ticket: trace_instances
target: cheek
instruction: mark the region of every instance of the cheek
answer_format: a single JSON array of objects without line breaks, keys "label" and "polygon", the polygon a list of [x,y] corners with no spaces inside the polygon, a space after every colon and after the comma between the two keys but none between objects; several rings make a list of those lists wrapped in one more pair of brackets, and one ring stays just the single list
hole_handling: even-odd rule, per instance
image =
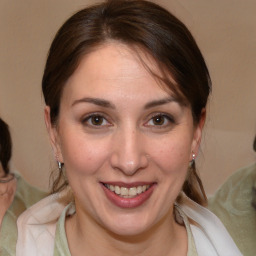
[{"label": "cheek", "polygon": [[108,157],[108,145],[102,141],[95,141],[91,140],[85,136],[79,136],[76,132],[76,135],[72,136],[67,136],[62,139],[61,143],[61,147],[64,164],[67,171],[69,173],[71,172],[80,175],[86,175],[95,173],[105,162]]},{"label": "cheek", "polygon": [[185,176],[188,168],[190,156],[191,148],[191,139],[183,137],[183,138],[178,137],[176,138],[165,139],[164,141],[160,141],[153,147],[151,147],[151,151],[149,153],[153,162],[157,165],[159,169],[161,169],[164,175],[180,175]]}]

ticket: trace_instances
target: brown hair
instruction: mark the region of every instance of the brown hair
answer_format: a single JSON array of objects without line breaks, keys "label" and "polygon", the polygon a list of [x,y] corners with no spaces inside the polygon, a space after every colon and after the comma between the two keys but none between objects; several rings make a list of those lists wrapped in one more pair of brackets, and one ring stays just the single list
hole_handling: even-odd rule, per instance
[{"label": "brown hair", "polygon": [[12,144],[11,137],[8,126],[0,117],[0,161],[2,165],[4,171],[6,175],[7,174],[9,173],[9,162],[11,158],[12,152]]},{"label": "brown hair", "polygon": [[[110,0],[84,9],[76,13],[64,23],[57,33],[50,48],[44,72],[42,83],[42,87],[46,105],[51,109],[50,115],[52,124],[57,124],[61,96],[66,82],[76,69],[82,57],[91,52],[99,46],[110,40],[114,40],[128,45],[132,47],[138,47],[151,55],[161,69],[163,77],[156,77],[161,80],[166,86],[176,93],[176,96],[182,98],[190,105],[195,125],[199,122],[202,110],[206,105],[211,88],[211,83],[209,73],[203,57],[192,35],[183,23],[166,10],[154,3],[142,0]],[[198,203],[203,204],[206,200],[201,182],[194,168],[184,185],[183,190],[187,195]],[[168,77],[171,74],[177,84],[175,87]]]}]

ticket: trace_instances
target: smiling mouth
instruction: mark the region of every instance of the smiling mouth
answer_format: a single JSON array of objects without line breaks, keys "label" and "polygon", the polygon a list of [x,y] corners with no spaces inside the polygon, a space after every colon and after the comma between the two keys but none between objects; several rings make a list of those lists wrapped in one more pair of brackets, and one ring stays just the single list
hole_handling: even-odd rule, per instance
[{"label": "smiling mouth", "polygon": [[133,187],[128,188],[126,187],[116,185],[112,185],[103,183],[104,186],[111,191],[117,195],[123,198],[133,198],[147,191],[152,185],[144,185]]}]

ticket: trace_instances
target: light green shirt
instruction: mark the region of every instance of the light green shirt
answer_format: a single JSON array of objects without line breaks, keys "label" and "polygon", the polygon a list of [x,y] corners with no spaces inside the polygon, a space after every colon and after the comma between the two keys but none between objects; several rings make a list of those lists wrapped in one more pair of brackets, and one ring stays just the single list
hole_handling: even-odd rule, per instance
[{"label": "light green shirt", "polygon": [[[71,256],[71,254],[69,250],[68,243],[65,230],[65,219],[67,215],[68,211],[74,205],[70,204],[65,209],[62,213],[58,221],[56,228],[55,241],[54,256]],[[198,256],[193,236],[188,219],[185,215],[181,210],[182,209],[176,209],[180,212],[179,213],[182,218],[186,228],[188,237],[188,251],[187,256]]]},{"label": "light green shirt", "polygon": [[256,209],[252,205],[253,201],[256,205],[255,190],[256,192],[256,164],[253,165],[240,169],[229,178],[218,190],[213,197],[209,198],[209,209],[217,215],[226,227],[238,247],[243,254],[247,256],[256,256]]}]

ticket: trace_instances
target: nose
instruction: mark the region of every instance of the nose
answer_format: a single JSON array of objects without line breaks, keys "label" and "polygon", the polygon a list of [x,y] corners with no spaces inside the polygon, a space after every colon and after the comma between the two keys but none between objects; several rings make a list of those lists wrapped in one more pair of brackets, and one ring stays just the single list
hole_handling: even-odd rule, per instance
[{"label": "nose", "polygon": [[113,169],[116,169],[124,173],[125,175],[130,176],[134,175],[138,171],[144,169],[148,166],[149,161],[149,157],[146,151],[146,147],[144,142],[143,144],[143,137],[136,129],[132,130],[123,131],[116,134],[113,143],[111,159],[111,164]]}]

